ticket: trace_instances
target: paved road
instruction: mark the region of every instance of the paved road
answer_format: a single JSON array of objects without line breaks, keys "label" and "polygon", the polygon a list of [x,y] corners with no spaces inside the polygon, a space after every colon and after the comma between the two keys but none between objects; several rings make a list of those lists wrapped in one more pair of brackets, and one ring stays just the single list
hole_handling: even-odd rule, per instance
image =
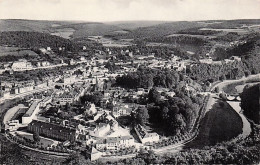
[{"label": "paved road", "polygon": [[19,109],[25,107],[23,104],[20,104],[12,108],[7,111],[4,117],[3,122],[5,125],[7,122],[7,121],[11,120],[11,119]]},{"label": "paved road", "polygon": [[259,74],[253,75],[251,75],[247,77],[242,77],[241,79],[235,80],[225,80],[221,82],[217,83],[212,86],[210,91],[213,91],[215,87],[219,87],[220,91],[222,91],[222,90],[226,85],[239,82],[244,81],[245,81],[255,78],[259,78],[260,80],[260,72]]},{"label": "paved road", "polygon": [[247,119],[241,111],[240,102],[236,101],[227,101],[228,104],[229,102],[229,104],[238,114],[241,118],[243,123],[242,133],[242,137],[245,138],[249,136],[251,132],[252,131],[251,126],[248,120]]},{"label": "paved road", "polygon": [[[219,87],[221,92],[222,88],[229,84],[247,80],[252,79],[250,78],[260,77],[260,74],[256,74],[258,75],[253,75],[246,77],[244,77],[238,80],[226,80],[222,82],[217,83],[212,86],[209,91],[211,92],[204,92],[205,94],[209,94],[209,98],[206,104],[206,109],[205,113],[209,111],[216,102],[218,97],[218,95],[214,93],[210,93],[214,90],[215,87]],[[193,138],[188,141],[175,145],[169,146],[159,149],[153,150],[158,154],[162,154],[172,152],[177,152],[181,150],[185,145],[186,144],[192,141],[196,136],[193,137]],[[246,118],[245,118],[243,114],[239,113],[240,116],[243,122],[243,137],[247,136],[251,131],[250,125]],[[237,109],[236,110],[237,112]]]},{"label": "paved road", "polygon": [[[243,129],[242,137],[245,138],[250,134],[252,130],[251,131],[251,126],[249,122],[245,116],[241,112],[240,102],[236,101],[227,101],[228,104],[236,111],[241,118],[243,123]],[[220,83],[215,84],[211,89],[211,92],[215,87],[219,87],[220,92],[223,91],[223,88],[228,85],[230,84],[249,80],[253,78],[260,78],[260,74],[255,74],[257,75],[251,75],[247,77],[244,77],[240,79],[236,80],[226,80]],[[216,101],[216,98],[214,101],[212,97],[211,97],[209,101],[212,106]]]},{"label": "paved road", "polygon": [[102,161],[115,161],[121,159],[123,159],[132,158],[136,156],[136,153],[132,154],[124,155],[120,156],[116,156],[102,157],[99,159]]}]

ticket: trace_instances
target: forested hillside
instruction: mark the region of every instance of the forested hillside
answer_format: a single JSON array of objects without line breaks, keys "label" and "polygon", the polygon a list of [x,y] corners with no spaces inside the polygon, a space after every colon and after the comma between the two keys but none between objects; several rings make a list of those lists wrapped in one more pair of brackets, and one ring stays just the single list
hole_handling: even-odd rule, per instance
[{"label": "forested hillside", "polygon": [[256,84],[258,85],[249,86],[245,87],[241,95],[241,106],[244,111],[243,112],[247,117],[255,122],[255,123],[259,124],[260,122],[260,98],[260,84]]},{"label": "forested hillside", "polygon": [[194,28],[199,27],[204,27],[199,24],[200,23],[194,22],[188,22],[182,21],[184,22],[177,22],[165,23],[157,25],[146,27],[138,28],[133,30],[129,33],[125,34],[120,37],[125,38],[144,38],[157,37],[161,37],[173,34],[181,30],[186,29]]},{"label": "forested hillside", "polygon": [[72,51],[79,49],[77,44],[67,39],[65,39],[61,37],[55,36],[45,33],[34,32],[16,31],[12,31],[8,32],[1,32],[0,35],[0,45],[16,46],[18,47],[25,48],[44,47],[44,48],[48,47],[55,48],[63,46],[66,47],[67,50]]},{"label": "forested hillside", "polygon": [[[217,38],[217,40],[225,40],[229,42],[237,40],[243,42],[239,44],[228,48],[224,47],[217,47],[213,55],[213,58],[217,60],[221,60],[230,58],[232,56],[239,56],[241,57],[246,56],[250,56],[256,53],[258,53],[260,46],[260,35],[258,34],[254,34],[243,37],[238,37],[237,34],[228,34],[228,35],[224,37],[224,36]],[[226,40],[227,38],[228,40]],[[229,36],[229,39],[228,38]]]}]

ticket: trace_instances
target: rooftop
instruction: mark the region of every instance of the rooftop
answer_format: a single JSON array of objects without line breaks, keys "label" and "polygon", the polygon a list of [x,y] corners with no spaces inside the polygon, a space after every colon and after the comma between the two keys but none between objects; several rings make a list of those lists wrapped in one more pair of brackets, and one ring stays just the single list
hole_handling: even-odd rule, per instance
[{"label": "rooftop", "polygon": [[40,100],[36,100],[38,101],[34,101],[32,105],[30,107],[28,111],[22,116],[27,117],[28,117],[32,115],[38,104],[39,104]]},{"label": "rooftop", "polygon": [[53,124],[53,123],[46,122],[35,120],[33,120],[30,124],[30,125],[34,125],[39,127],[43,129],[55,130],[56,131],[63,132],[69,134],[74,134],[76,133],[76,129],[62,126],[62,125]]}]

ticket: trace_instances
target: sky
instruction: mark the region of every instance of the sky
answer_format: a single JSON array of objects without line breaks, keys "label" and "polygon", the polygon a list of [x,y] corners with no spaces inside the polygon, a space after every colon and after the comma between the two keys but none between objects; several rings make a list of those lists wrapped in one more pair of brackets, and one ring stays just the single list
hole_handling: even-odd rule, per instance
[{"label": "sky", "polygon": [[173,21],[188,21],[203,20],[236,19],[260,19],[260,0],[0,0],[0,19],[22,19],[45,20],[63,20],[94,21],[101,22],[118,21],[141,20]]}]

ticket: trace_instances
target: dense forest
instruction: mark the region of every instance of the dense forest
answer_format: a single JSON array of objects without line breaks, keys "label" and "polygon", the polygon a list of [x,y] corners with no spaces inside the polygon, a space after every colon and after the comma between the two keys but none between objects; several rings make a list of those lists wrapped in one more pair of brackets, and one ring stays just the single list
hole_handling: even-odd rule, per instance
[{"label": "dense forest", "polygon": [[202,46],[207,43],[207,41],[201,38],[191,36],[187,36],[182,35],[178,36],[174,36],[160,37],[152,38],[152,37],[145,39],[147,42],[152,42],[165,43],[176,44],[174,43],[179,44],[185,44],[197,46]]},{"label": "dense forest", "polygon": [[23,48],[32,48],[36,47],[38,48],[42,47],[46,48],[49,47],[58,49],[58,47],[66,47],[66,50],[71,51],[79,50],[79,45],[78,45],[67,39],[65,39],[61,37],[56,36],[45,33],[34,32],[16,31],[12,31],[8,32],[1,32],[0,35],[0,45],[4,45],[15,46]]},{"label": "dense forest", "polygon": [[147,107],[149,115],[149,122],[156,127],[163,129],[164,135],[173,135],[184,134],[190,131],[198,115],[200,107],[203,101],[203,97],[200,95],[189,95],[183,88],[178,88],[174,90],[176,94],[173,98],[168,96],[166,100],[161,99],[162,96],[155,89],[151,89],[148,95]]},{"label": "dense forest", "polygon": [[241,95],[241,106],[244,111],[242,112],[246,115],[245,116],[252,120],[256,123],[259,124],[260,122],[260,88],[260,84],[256,84],[258,85],[248,86],[246,86],[243,91]]},{"label": "dense forest", "polygon": [[[200,106],[202,103],[203,97],[199,95],[194,96],[189,93],[185,88],[185,82],[192,83],[192,80],[175,71],[165,70],[159,70],[142,67],[139,67],[137,72],[129,73],[120,77],[116,77],[116,85],[126,88],[132,88],[134,89],[139,87],[146,88],[152,88],[147,96],[143,96],[146,98],[140,98],[139,103],[148,106],[137,109],[136,113],[133,121],[142,125],[149,123],[156,127],[160,127],[166,135],[183,134],[190,130],[192,125],[198,114]],[[164,92],[160,94],[155,87],[159,87],[170,88],[176,94],[174,97],[166,96]],[[161,99],[166,98],[168,99]]]},{"label": "dense forest", "polygon": [[182,34],[197,35],[203,35],[207,36],[210,35],[214,35],[219,33],[221,32],[209,30],[200,30],[201,27],[196,27],[198,28],[193,28],[185,29],[178,31],[177,34]]},{"label": "dense forest", "polygon": [[230,58],[232,56],[239,56],[241,57],[250,55],[256,52],[254,51],[258,49],[259,49],[260,43],[259,41],[260,37],[260,36],[255,36],[255,37],[247,39],[246,39],[244,43],[239,44],[232,47],[227,48],[223,47],[217,47],[213,55],[213,58],[216,60],[221,60]]},{"label": "dense forest", "polygon": [[240,78],[245,75],[252,74],[242,62],[235,62],[230,64],[222,63],[222,65],[216,65],[204,64],[204,63],[197,65],[193,65],[189,70],[188,68],[186,72],[189,77],[198,82],[206,82],[208,81],[212,83],[212,82],[220,80],[231,79],[236,79]]},{"label": "dense forest", "polygon": [[169,69],[163,70],[151,69],[142,66],[138,68],[137,72],[131,72],[125,75],[116,78],[116,85],[126,88],[134,88],[134,89],[139,87],[143,88],[147,88],[155,86],[156,87],[164,87],[171,88],[177,84],[180,80],[183,80],[183,75],[180,74],[176,71],[170,71]]}]

